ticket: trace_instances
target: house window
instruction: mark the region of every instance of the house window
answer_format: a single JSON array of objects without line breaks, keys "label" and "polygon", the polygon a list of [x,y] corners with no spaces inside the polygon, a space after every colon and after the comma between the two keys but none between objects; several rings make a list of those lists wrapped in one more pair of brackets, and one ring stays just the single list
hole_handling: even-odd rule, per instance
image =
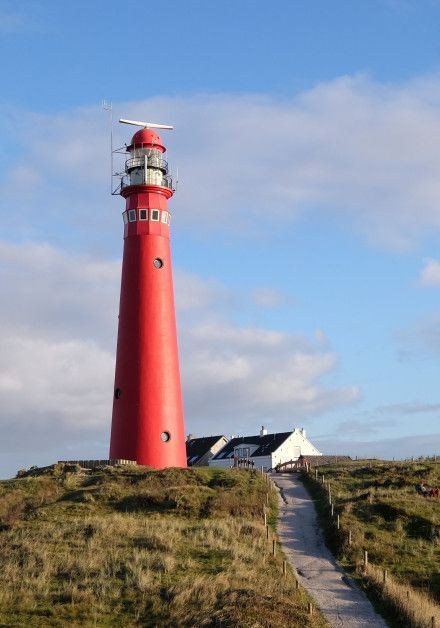
[{"label": "house window", "polygon": [[168,213],[169,212],[163,211],[162,214],[162,223],[167,224],[168,220],[167,221]]},{"label": "house window", "polygon": [[128,216],[126,211],[124,211],[122,215],[123,219],[123,221],[124,225],[128,223]]},{"label": "house window", "polygon": [[136,210],[129,210],[128,213],[129,222],[135,222],[136,220]]},{"label": "house window", "polygon": [[155,209],[152,209],[151,212],[151,220],[154,221],[159,221],[159,214],[160,214],[159,210]]},{"label": "house window", "polygon": [[139,219],[140,221],[144,221],[148,220],[148,209],[140,209],[139,212]]}]

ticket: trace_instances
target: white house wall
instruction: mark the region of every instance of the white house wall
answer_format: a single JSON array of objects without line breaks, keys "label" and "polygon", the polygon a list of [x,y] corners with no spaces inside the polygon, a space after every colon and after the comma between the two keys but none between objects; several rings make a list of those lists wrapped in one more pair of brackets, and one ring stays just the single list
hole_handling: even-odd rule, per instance
[{"label": "white house wall", "polygon": [[219,467],[224,468],[229,468],[234,465],[233,464],[233,459],[231,458],[228,458],[224,459],[217,459],[219,460],[210,459],[208,465],[211,466]]},{"label": "white house wall", "polygon": [[[323,454],[314,447],[312,443],[307,439],[302,430],[295,428],[288,437],[271,455],[255,457],[251,455],[251,460],[253,460],[255,468],[261,468],[262,466],[267,469],[273,468],[278,464],[290,461],[297,461],[300,455],[315,456],[320,456]],[[233,466],[233,458],[225,458],[227,459],[210,460],[208,465],[212,466],[226,468]]]},{"label": "white house wall", "polygon": [[[272,456],[261,456],[259,457],[254,457],[250,458],[254,463],[254,468],[259,469],[263,466],[266,470],[272,468]],[[226,459],[221,459],[217,460],[211,459],[209,462],[209,466],[225,468],[229,468],[233,466],[234,461],[233,458],[228,458]]]}]

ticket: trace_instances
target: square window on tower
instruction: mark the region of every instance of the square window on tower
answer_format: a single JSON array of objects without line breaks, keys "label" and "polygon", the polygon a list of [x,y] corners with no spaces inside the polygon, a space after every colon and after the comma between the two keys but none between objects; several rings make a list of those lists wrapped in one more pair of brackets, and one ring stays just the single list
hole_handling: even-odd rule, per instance
[{"label": "square window on tower", "polygon": [[136,210],[129,210],[128,213],[129,222],[135,222],[136,220]]},{"label": "square window on tower", "polygon": [[144,221],[148,220],[148,209],[140,209],[139,212],[139,219],[140,221]]},{"label": "square window on tower", "polygon": [[168,220],[167,221],[168,213],[169,212],[163,211],[162,214],[162,220],[161,218],[162,223],[167,224]]},{"label": "square window on tower", "polygon": [[128,216],[126,211],[125,210],[122,214],[123,218],[123,222],[125,226],[128,222]]},{"label": "square window on tower", "polygon": [[154,221],[159,221],[159,214],[160,214],[159,210],[155,209],[152,209],[151,212],[151,220]]}]

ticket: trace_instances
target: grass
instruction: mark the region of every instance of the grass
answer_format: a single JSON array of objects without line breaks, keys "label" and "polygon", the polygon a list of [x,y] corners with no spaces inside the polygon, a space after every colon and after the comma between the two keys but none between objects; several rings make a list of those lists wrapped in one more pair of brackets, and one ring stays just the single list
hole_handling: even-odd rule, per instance
[{"label": "grass", "polygon": [[[391,463],[375,461],[361,462],[328,466],[318,468],[319,480],[315,481],[315,471],[304,477],[304,481],[315,500],[321,523],[329,546],[345,568],[351,569],[358,576],[377,603],[383,607],[394,625],[423,626],[431,626],[432,618],[440,625],[440,516],[440,500],[436,498],[425,498],[416,494],[415,485],[422,481],[429,487],[440,486],[440,466],[434,461],[419,461],[411,463]],[[328,485],[330,485],[335,517],[331,518],[328,497]],[[363,568],[364,549],[368,552],[369,564],[368,569]],[[336,514],[340,517],[340,531],[336,526]],[[352,544],[348,543],[348,530],[351,531]],[[387,570],[387,579],[384,585],[383,570]],[[326,482],[323,487],[322,474]]]},{"label": "grass", "polygon": [[[263,524],[263,512],[268,486],[259,474],[246,471],[208,468],[154,471],[144,467],[103,468],[87,473],[75,467],[59,466],[41,473],[0,483],[0,625],[7,626],[247,626],[326,626],[318,611],[311,618],[307,612],[308,598],[304,591],[296,589],[292,571],[282,576],[282,555],[271,556]],[[270,488],[268,519],[272,526],[276,520],[277,496]]]}]

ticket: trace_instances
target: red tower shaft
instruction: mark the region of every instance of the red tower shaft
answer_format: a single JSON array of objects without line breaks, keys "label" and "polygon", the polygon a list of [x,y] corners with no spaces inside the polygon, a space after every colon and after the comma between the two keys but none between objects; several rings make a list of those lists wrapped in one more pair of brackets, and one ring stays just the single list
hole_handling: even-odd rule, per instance
[{"label": "red tower shaft", "polygon": [[126,173],[121,182],[121,195],[126,198],[126,209],[123,214],[124,222],[124,245],[111,437],[110,458],[134,460],[141,464],[157,468],[174,466],[187,467],[174,302],[169,232],[170,218],[167,202],[174,192],[163,155],[165,149],[158,134],[148,129],[143,129],[135,134],[127,151],[131,154],[126,163]]}]

